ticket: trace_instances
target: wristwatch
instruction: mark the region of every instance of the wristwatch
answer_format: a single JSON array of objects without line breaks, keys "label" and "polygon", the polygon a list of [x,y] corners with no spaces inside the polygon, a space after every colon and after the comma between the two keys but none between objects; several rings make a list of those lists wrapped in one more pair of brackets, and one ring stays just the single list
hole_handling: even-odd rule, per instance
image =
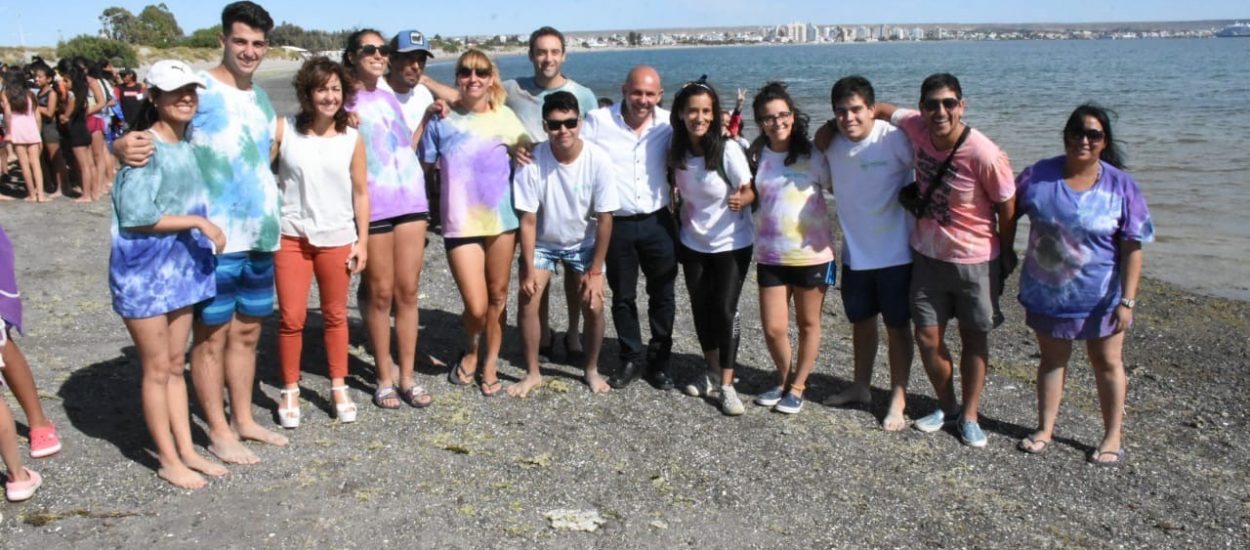
[{"label": "wristwatch", "polygon": [[1126,298],[1122,298],[1119,305],[1131,310],[1133,309],[1136,303],[1135,299]]}]

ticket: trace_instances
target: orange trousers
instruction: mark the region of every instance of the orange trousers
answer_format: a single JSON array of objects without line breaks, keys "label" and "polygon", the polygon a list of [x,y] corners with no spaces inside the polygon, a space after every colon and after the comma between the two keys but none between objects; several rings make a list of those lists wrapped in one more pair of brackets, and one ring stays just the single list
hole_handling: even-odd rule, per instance
[{"label": "orange trousers", "polygon": [[317,247],[300,238],[282,236],[280,249],[274,256],[276,286],[280,320],[278,346],[283,382],[289,385],[297,383],[300,379],[303,332],[307,315],[309,293],[314,273],[319,289],[321,311],[324,323],[324,344],[330,378],[344,378],[347,374],[349,336],[347,322],[347,300],[350,276],[346,263],[351,251],[351,245],[327,248]]}]

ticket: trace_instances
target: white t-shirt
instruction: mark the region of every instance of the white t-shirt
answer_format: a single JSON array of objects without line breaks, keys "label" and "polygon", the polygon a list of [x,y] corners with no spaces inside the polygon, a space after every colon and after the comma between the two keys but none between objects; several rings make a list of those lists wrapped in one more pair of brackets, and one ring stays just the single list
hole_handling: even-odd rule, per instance
[{"label": "white t-shirt", "polygon": [[562,164],[555,157],[548,142],[543,142],[535,147],[533,161],[519,170],[513,179],[513,193],[514,207],[519,211],[537,213],[538,218],[536,243],[538,247],[553,250],[574,250],[594,245],[597,227],[596,214],[612,212],[620,208],[616,186],[612,176],[612,163],[606,152],[589,142],[585,142],[582,151],[572,163]]},{"label": "white t-shirt", "polygon": [[731,143],[725,143],[723,161],[724,171],[732,183],[726,182],[716,170],[707,171],[703,157],[688,156],[685,161],[685,169],[674,169],[676,185],[682,199],[680,237],[683,245],[698,252],[715,253],[737,250],[753,245],[754,227],[751,209],[747,207],[735,212],[729,209],[728,198],[740,185],[749,183],[752,177],[747,159],[741,148]]},{"label": "white t-shirt", "polygon": [[307,238],[310,244],[319,247],[335,247],[350,244],[357,240],[350,169],[358,138],[357,130],[347,126],[344,132],[332,137],[322,137],[303,134],[297,130],[293,118],[289,117],[285,120],[283,139],[280,145],[278,185],[282,193],[281,212],[281,231],[283,235]]},{"label": "white t-shirt", "polygon": [[410,129],[415,131],[423,118],[427,109],[434,101],[432,94],[424,85],[419,84],[402,94],[394,91],[385,78],[379,78],[377,84],[378,88],[384,89],[393,93],[401,106],[404,115],[405,121]]},{"label": "white t-shirt", "polygon": [[859,142],[853,142],[839,133],[827,150],[823,152],[832,174],[832,185],[838,217],[843,233],[842,262],[849,268],[855,270],[869,270],[908,264],[912,261],[909,239],[915,220],[898,202],[898,191],[913,180],[913,154],[911,144],[904,132],[885,121],[876,121],[869,135]]},{"label": "white t-shirt", "polygon": [[653,117],[638,135],[624,120],[619,103],[612,106],[596,109],[587,114],[580,134],[583,139],[599,146],[609,153],[614,167],[614,175],[621,207],[615,214],[621,216],[648,214],[668,206],[670,197],[667,175],[667,156],[672,134],[669,111],[655,106]]}]

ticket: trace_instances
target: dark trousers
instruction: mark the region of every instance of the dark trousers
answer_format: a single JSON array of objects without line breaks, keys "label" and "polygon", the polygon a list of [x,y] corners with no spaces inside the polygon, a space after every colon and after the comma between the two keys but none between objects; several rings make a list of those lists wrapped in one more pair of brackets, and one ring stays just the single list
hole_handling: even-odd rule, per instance
[{"label": "dark trousers", "polygon": [[720,369],[734,369],[739,338],[738,305],[740,295],[752,256],[753,247],[718,253],[704,253],[692,250],[679,244],[680,249],[679,256],[685,276],[685,281],[690,298],[696,333],[703,352],[719,350]]},{"label": "dark trousers", "polygon": [[[667,363],[671,351],[675,309],[674,283],[678,272],[675,245],[676,232],[672,217],[666,208],[650,214],[615,217],[606,260],[606,275],[612,294],[612,316],[620,347],[620,361],[641,364],[644,360],[653,368],[663,368]],[[651,338],[648,346],[644,351],[636,301],[639,269],[646,278],[646,290],[648,297],[648,316]]]}]

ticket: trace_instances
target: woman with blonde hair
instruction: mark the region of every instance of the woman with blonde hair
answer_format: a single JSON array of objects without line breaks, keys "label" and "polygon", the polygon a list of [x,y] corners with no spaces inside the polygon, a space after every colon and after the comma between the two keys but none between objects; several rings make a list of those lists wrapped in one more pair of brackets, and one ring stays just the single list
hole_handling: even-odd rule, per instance
[{"label": "woman with blonde hair", "polygon": [[[451,269],[464,303],[463,321],[466,334],[465,351],[450,365],[449,382],[458,385],[470,384],[475,372],[484,396],[496,396],[501,388],[496,372],[496,364],[502,340],[509,281],[519,221],[513,207],[511,180],[511,152],[516,146],[530,143],[522,121],[504,104],[505,94],[496,65],[479,50],[469,50],[460,56],[455,66],[455,78],[460,97],[445,109],[436,102],[429,112],[443,114],[437,121],[429,117],[422,141],[423,161],[428,166],[436,163],[441,171],[441,206],[444,242]],[[484,333],[486,347],[483,351],[478,343]]]}]

